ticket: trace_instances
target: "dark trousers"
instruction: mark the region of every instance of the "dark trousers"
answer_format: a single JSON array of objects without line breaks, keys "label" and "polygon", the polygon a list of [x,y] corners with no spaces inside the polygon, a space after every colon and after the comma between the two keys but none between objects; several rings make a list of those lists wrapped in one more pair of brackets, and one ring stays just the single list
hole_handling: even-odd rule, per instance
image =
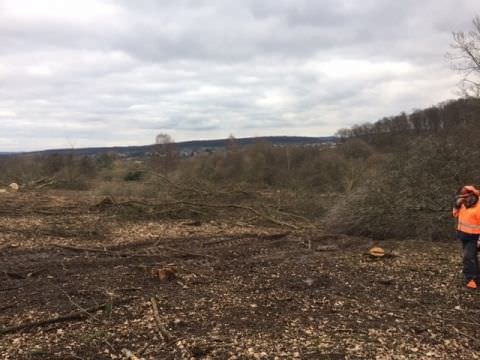
[{"label": "dark trousers", "polygon": [[465,279],[467,282],[472,279],[477,281],[480,280],[477,253],[477,242],[479,238],[479,234],[470,234],[459,231],[457,233],[457,238],[462,241],[463,249],[463,272]]}]

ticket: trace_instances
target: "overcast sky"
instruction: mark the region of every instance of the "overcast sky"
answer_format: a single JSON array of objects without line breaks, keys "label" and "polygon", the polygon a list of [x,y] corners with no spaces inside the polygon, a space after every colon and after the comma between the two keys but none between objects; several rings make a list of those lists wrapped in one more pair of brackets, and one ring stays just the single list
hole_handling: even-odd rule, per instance
[{"label": "overcast sky", "polygon": [[454,73],[444,55],[449,49],[452,31],[468,30],[474,15],[480,13],[478,0],[227,0],[0,0],[0,151],[73,147],[150,144],[159,132],[169,133],[176,141],[221,138],[232,134],[237,137],[272,135],[294,135],[323,136],[332,135],[339,128],[432,105],[457,96],[456,87],[460,75]]}]

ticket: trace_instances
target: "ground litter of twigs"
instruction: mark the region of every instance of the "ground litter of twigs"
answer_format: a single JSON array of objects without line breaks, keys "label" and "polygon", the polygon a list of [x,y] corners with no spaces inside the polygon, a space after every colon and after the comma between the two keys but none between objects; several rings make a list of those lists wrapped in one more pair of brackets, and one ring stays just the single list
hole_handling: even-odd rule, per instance
[{"label": "ground litter of twigs", "polygon": [[[0,359],[362,359],[476,359],[480,357],[480,292],[466,291],[461,284],[461,262],[460,245],[450,238],[440,242],[422,241],[383,241],[374,243],[386,249],[387,256],[374,258],[365,253],[374,244],[368,239],[309,232],[289,232],[282,229],[212,222],[119,220],[115,216],[89,210],[96,199],[51,195],[19,193],[1,196],[0,241]],[[160,279],[162,270],[170,276]]]}]

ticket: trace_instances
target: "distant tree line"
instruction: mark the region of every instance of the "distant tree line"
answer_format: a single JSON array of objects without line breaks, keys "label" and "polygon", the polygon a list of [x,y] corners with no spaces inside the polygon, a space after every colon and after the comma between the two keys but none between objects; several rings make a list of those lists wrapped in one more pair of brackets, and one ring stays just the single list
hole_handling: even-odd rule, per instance
[{"label": "distant tree line", "polygon": [[414,136],[432,134],[451,134],[460,131],[475,131],[480,124],[480,98],[463,98],[461,99],[448,101],[422,110],[416,110],[409,114],[403,113],[396,116],[386,117],[372,123],[366,123],[354,125],[350,128],[339,129],[336,134],[340,139],[344,140],[350,138],[361,138],[376,145],[381,145],[385,142],[381,140],[386,136],[389,141],[395,136],[406,136],[410,137]]}]

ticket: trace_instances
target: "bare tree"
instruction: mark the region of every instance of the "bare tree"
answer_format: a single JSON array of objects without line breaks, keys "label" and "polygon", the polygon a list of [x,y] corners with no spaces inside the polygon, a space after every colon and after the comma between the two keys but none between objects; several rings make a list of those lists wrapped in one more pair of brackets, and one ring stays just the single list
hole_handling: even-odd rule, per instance
[{"label": "bare tree", "polygon": [[447,54],[447,58],[451,61],[453,68],[461,74],[463,75],[459,85],[462,92],[465,96],[476,97],[480,97],[480,18],[478,15],[472,20],[473,29],[467,32],[460,31],[458,32],[453,32],[453,42],[451,45],[453,52]]},{"label": "bare tree", "polygon": [[163,133],[161,133],[157,135],[155,140],[155,144],[160,145],[168,144],[173,143],[173,140],[171,136],[167,134]]},{"label": "bare tree", "polygon": [[157,135],[155,140],[154,163],[158,169],[162,172],[166,173],[172,170],[176,167],[177,161],[177,153],[175,143],[173,139],[169,134],[161,133]]},{"label": "bare tree", "polygon": [[237,150],[238,148],[237,140],[236,139],[233,134],[230,134],[226,142],[226,148],[227,152],[233,152]]}]

